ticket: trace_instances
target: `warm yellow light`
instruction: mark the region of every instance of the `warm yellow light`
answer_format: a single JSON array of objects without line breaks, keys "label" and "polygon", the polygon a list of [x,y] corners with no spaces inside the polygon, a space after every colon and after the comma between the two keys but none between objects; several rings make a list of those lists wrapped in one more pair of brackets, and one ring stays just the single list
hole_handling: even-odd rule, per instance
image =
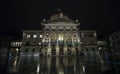
[{"label": "warm yellow light", "polygon": [[33,35],[33,38],[37,38],[37,35]]},{"label": "warm yellow light", "polygon": [[30,35],[27,35],[27,38],[30,38]]},{"label": "warm yellow light", "polygon": [[18,52],[18,48],[16,48],[17,53]]},{"label": "warm yellow light", "polygon": [[40,35],[40,39],[41,38],[44,36]]},{"label": "warm yellow light", "polygon": [[59,40],[62,41],[63,39],[63,34],[59,34]]}]

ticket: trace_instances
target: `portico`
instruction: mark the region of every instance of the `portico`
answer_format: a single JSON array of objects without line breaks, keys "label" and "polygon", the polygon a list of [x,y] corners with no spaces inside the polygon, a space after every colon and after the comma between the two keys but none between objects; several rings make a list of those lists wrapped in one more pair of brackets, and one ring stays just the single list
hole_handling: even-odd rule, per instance
[{"label": "portico", "polygon": [[[42,45],[43,43],[43,48],[46,48],[47,47],[47,55],[51,55],[53,54],[50,54],[55,52],[57,53],[53,55],[68,55],[68,54],[72,55],[76,55],[76,50],[79,54],[80,50],[80,38],[78,32],[79,29],[76,27],[81,24],[77,21],[70,20],[67,16],[62,13],[58,13],[60,14],[52,15],[50,18],[50,20],[44,21],[41,23],[44,27],[44,31]],[[44,47],[45,45],[46,47]],[[55,49],[52,49],[53,48]]]}]

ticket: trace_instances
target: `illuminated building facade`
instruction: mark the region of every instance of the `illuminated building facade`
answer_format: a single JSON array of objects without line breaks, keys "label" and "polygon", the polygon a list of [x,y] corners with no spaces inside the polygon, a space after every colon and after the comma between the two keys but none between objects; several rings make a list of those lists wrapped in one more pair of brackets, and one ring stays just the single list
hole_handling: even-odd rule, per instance
[{"label": "illuminated building facade", "polygon": [[10,45],[9,56],[15,56],[19,55],[19,51],[21,48],[22,44],[21,40],[15,40],[11,41]]},{"label": "illuminated building facade", "polygon": [[23,33],[22,43],[21,50],[20,51],[22,55],[29,55],[27,56],[32,55],[38,55],[42,53],[42,40],[43,36],[42,31],[38,30],[24,30]]},{"label": "illuminated building facade", "polygon": [[68,16],[67,16],[62,13],[57,13],[59,14],[52,15],[50,18],[50,20],[45,20],[45,18],[41,24],[43,26],[43,30],[24,30],[23,33],[23,37],[22,42],[23,42],[20,52],[21,50],[21,55],[44,55],[49,56],[53,55],[57,56],[61,55],[64,56],[69,55],[73,55],[86,54],[84,55],[90,54],[94,54],[98,53],[97,42],[96,31],[92,30],[79,30],[78,26],[81,24],[78,21],[78,20],[75,21],[68,18]]}]

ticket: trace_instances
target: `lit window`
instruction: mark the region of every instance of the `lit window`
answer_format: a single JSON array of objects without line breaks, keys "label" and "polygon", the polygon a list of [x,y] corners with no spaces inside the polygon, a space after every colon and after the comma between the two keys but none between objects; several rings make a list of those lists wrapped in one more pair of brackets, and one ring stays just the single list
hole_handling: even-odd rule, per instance
[{"label": "lit window", "polygon": [[41,45],[41,42],[39,42],[39,45]]},{"label": "lit window", "polygon": [[17,47],[16,49],[17,53],[19,49]]},{"label": "lit window", "polygon": [[37,35],[33,35],[33,38],[37,38]]},{"label": "lit window", "polygon": [[42,35],[40,35],[40,38],[42,38]]},{"label": "lit window", "polygon": [[99,47],[99,50],[103,49],[101,48],[103,47]]},{"label": "lit window", "polygon": [[27,35],[27,38],[30,38],[30,35]]}]

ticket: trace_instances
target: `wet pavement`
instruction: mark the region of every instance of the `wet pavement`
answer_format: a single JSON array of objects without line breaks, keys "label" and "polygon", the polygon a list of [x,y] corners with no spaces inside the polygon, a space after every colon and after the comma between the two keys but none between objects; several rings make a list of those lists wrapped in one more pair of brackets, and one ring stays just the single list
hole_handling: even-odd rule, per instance
[{"label": "wet pavement", "polygon": [[[115,58],[111,60],[111,58],[110,57],[102,56],[104,57],[98,56],[52,56],[46,57],[30,56],[21,56],[19,57],[7,57],[9,58],[5,61],[7,61],[4,65],[5,67],[4,68],[1,67],[1,71],[3,68],[3,73],[3,74],[7,73],[5,74],[107,74],[105,73],[110,74],[118,74],[120,73],[119,68],[120,70],[120,63],[119,61],[120,59],[115,59]],[[0,65],[1,66],[1,64]]]}]

